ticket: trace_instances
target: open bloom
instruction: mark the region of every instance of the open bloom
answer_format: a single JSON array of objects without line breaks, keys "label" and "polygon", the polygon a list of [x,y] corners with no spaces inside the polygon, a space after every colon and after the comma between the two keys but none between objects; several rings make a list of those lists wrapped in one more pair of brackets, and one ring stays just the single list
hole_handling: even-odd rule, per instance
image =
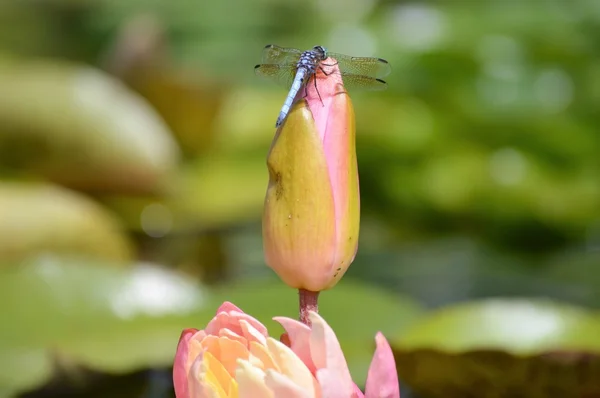
[{"label": "open bloom", "polygon": [[355,144],[355,119],[351,100],[345,91],[339,70],[333,59],[329,58],[322,63],[335,66],[324,66],[327,76],[319,70],[316,75],[317,85],[311,79],[298,95],[307,97],[297,100],[286,120],[277,131],[269,153],[267,162],[270,178],[263,215],[263,244],[267,263],[285,283],[294,288],[319,291],[333,287],[341,278],[355,257],[358,241],[360,212],[358,175]]},{"label": "open bloom", "polygon": [[394,359],[389,344],[380,332],[376,338],[377,347],[368,374],[365,396],[353,383],[343,354],[334,332],[317,313],[311,312],[312,328],[290,318],[275,318],[286,330],[290,345],[288,346],[269,336],[264,325],[229,302],[225,302],[217,311],[216,315],[203,330],[185,329],[181,335],[174,363],[173,375],[176,397],[181,398],[264,398],[399,398],[399,389]]}]

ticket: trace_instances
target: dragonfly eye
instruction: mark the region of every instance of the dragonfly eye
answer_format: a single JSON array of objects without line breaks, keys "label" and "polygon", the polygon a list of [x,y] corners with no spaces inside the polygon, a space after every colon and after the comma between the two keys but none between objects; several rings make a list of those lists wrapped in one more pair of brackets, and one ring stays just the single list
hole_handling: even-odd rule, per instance
[{"label": "dragonfly eye", "polygon": [[327,51],[325,47],[321,46],[315,46],[314,48],[313,46],[313,51],[317,52],[323,59],[327,58]]}]

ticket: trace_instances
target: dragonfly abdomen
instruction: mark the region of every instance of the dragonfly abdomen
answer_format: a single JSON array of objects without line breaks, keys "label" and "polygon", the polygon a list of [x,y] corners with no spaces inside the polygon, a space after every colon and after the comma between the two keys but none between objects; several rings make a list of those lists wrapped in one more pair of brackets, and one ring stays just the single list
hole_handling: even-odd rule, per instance
[{"label": "dragonfly abdomen", "polygon": [[308,72],[307,68],[303,67],[299,67],[289,92],[283,105],[276,123],[276,127],[279,127],[283,122],[287,116],[290,110],[296,96],[299,91],[302,87],[305,81]]}]

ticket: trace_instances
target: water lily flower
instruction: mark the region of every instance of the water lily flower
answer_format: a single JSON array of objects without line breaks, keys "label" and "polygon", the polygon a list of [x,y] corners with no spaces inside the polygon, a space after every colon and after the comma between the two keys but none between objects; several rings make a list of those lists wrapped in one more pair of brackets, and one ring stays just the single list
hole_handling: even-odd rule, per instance
[{"label": "water lily flower", "polygon": [[399,398],[399,389],[395,363],[391,349],[384,336],[379,332],[376,337],[377,347],[370,367],[364,395],[352,381],[347,364],[336,336],[328,324],[315,312],[311,312],[312,328],[291,318],[279,317],[273,318],[284,327],[289,346],[269,336],[266,327],[257,320],[229,302],[225,302],[219,308],[216,315],[203,330],[185,329],[181,336],[174,361],[173,376],[176,398],[387,398]]},{"label": "water lily flower", "polygon": [[333,287],[348,269],[356,254],[358,241],[360,211],[358,173],[355,145],[355,116],[350,97],[345,91],[339,69],[333,59],[329,58],[323,62],[326,74],[319,70],[316,75],[317,83],[312,80],[300,91],[298,99],[284,122],[277,131],[269,153],[267,162],[270,179],[265,200],[263,219],[263,243],[266,261],[285,283],[294,288],[317,292]]}]

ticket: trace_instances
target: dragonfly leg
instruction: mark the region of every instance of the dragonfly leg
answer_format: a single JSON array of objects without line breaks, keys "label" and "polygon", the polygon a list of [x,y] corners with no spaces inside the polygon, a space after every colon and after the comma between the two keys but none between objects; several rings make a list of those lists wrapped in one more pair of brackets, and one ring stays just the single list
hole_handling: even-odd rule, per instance
[{"label": "dragonfly leg", "polygon": [[[327,72],[323,69],[321,65],[328,66],[334,66],[338,64],[330,64],[332,65],[322,63],[319,66],[319,68],[324,75],[327,76],[331,75],[332,74],[337,73],[333,71]],[[338,71],[337,74],[340,74]]]},{"label": "dragonfly leg", "polygon": [[339,64],[340,63],[336,60],[337,61],[333,64],[328,64],[321,62],[320,65],[323,65],[329,67],[335,66]]},{"label": "dragonfly leg", "polygon": [[317,84],[316,73],[313,77],[314,85],[315,85],[315,89],[318,95],[323,107],[324,107],[324,103],[323,102],[317,86]]},{"label": "dragonfly leg", "polygon": [[[325,76],[329,76],[332,72],[328,73],[320,66],[319,67],[319,68],[321,71]],[[335,66],[333,65],[322,64],[320,65],[331,66]]]}]

